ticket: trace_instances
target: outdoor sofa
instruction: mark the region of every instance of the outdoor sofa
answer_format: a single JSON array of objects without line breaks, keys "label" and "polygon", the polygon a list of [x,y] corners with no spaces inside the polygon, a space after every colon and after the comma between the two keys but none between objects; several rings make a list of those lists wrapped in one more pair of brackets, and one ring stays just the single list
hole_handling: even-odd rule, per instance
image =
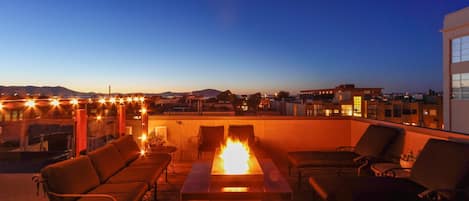
[{"label": "outdoor sofa", "polygon": [[41,176],[34,178],[35,182],[42,183],[45,191],[51,201],[75,200],[84,201],[140,201],[146,192],[153,188],[155,200],[157,192],[157,181],[159,177],[167,167],[171,160],[170,155],[159,153],[150,154],[143,156],[140,155],[140,149],[131,135],[121,137],[117,140],[93,151],[84,156],[64,161],[47,166],[41,170]]}]

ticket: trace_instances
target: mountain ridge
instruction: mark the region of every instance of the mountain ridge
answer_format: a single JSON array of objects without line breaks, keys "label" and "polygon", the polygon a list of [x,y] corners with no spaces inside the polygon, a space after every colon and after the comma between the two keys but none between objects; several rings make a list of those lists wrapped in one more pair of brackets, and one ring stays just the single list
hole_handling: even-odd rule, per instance
[{"label": "mountain ridge", "polygon": [[[78,96],[85,97],[100,96],[107,95],[106,93],[86,92],[81,92],[69,89],[65,87],[59,86],[34,86],[30,85],[24,86],[6,86],[0,85],[0,94],[5,95],[11,95],[26,96],[30,95],[53,96],[58,96],[69,97]],[[141,93],[137,92],[133,93],[112,93],[112,95],[118,95],[139,94],[143,94],[147,96],[176,96],[193,95],[207,97],[216,97],[222,91],[215,89],[203,89],[190,92],[174,92],[170,91],[159,93]]]}]

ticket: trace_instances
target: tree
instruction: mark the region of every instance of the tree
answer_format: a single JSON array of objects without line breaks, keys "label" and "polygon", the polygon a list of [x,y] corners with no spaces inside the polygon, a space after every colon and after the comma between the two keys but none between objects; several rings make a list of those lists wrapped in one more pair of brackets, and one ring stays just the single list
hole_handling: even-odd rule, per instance
[{"label": "tree", "polygon": [[277,93],[276,100],[283,100],[289,98],[290,96],[289,92],[285,91],[281,91]]},{"label": "tree", "polygon": [[249,95],[247,102],[248,106],[251,110],[253,110],[257,111],[258,108],[261,101],[261,97],[262,98],[260,93],[259,92],[254,94]]},{"label": "tree", "polygon": [[225,90],[227,91],[222,92],[219,94],[217,96],[218,101],[232,102],[234,99],[234,94],[232,94],[230,90]]}]

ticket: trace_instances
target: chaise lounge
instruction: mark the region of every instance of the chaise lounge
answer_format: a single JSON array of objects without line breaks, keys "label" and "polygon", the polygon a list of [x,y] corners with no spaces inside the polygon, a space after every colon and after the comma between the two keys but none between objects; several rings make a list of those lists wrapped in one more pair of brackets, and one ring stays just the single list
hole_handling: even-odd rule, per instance
[{"label": "chaise lounge", "polygon": [[315,176],[309,178],[309,182],[319,197],[326,201],[409,201],[432,200],[450,200],[465,201],[469,200],[469,144],[466,144],[434,139],[430,139],[425,146],[411,169],[411,175],[409,179],[385,177],[375,177],[369,176],[365,177],[351,176]]},{"label": "chaise lounge", "polygon": [[291,175],[291,169],[294,168],[298,171],[298,185],[301,186],[302,172],[308,169],[327,168],[333,168],[337,169],[339,173],[345,169],[356,169],[359,176],[360,170],[371,162],[383,157],[387,149],[401,134],[400,130],[395,128],[377,125],[370,125],[356,145],[355,147],[341,147],[337,148],[337,151],[306,151],[290,152],[288,153],[289,167],[289,175]]},{"label": "chaise lounge", "polygon": [[170,155],[158,153],[141,156],[139,148],[132,136],[123,136],[123,137],[92,152],[87,155],[53,164],[46,167],[41,170],[41,177],[35,178],[36,182],[42,183],[45,191],[51,201],[66,200],[95,201],[107,200],[118,201],[139,201],[148,190],[154,189],[154,196],[156,201],[157,183],[158,178],[167,167],[171,159]]}]

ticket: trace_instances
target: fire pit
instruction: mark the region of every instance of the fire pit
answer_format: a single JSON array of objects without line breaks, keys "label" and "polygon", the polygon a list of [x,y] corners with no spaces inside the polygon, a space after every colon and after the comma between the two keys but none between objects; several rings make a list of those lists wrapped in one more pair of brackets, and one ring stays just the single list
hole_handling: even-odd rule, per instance
[{"label": "fire pit", "polygon": [[251,152],[247,143],[234,139],[228,138],[226,142],[215,154],[213,162],[212,161],[211,176],[212,184],[225,186],[235,189],[242,189],[242,187],[247,187],[258,184],[262,185],[264,181],[264,173],[255,155]]}]

